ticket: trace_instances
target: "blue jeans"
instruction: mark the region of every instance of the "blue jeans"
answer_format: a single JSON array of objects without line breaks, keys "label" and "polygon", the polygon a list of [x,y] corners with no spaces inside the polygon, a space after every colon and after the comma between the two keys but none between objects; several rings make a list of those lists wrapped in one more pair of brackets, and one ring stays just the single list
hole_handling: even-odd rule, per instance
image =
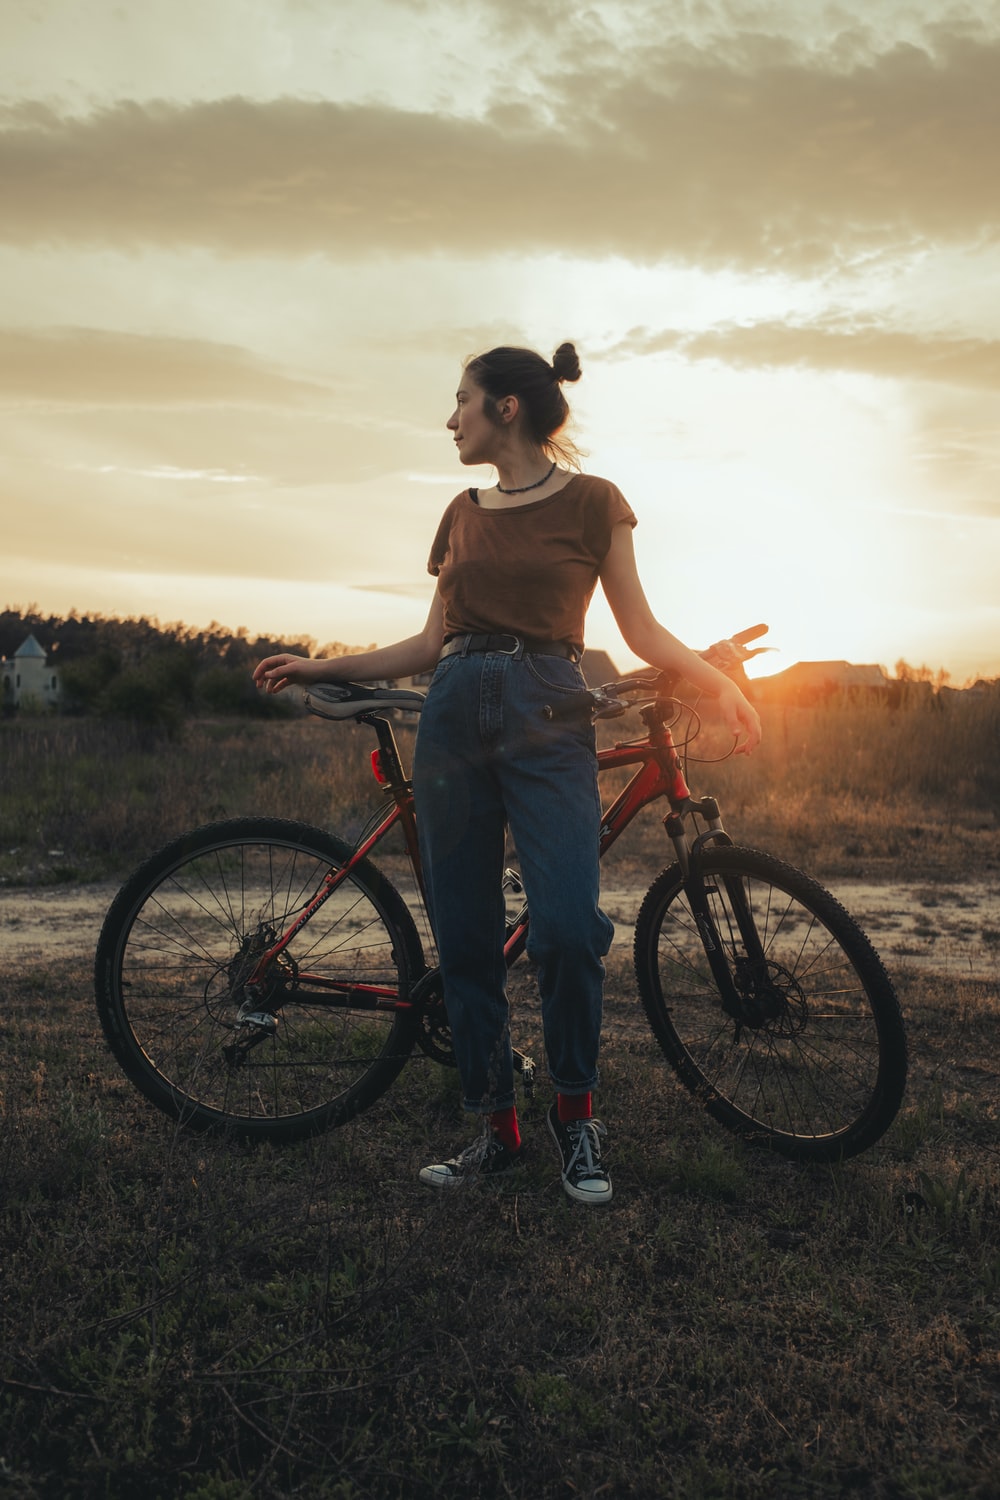
[{"label": "blue jeans", "polygon": [[599,833],[601,816],[593,725],[584,717],[549,721],[543,709],[586,687],[579,666],[560,657],[496,652],[448,656],[438,664],[420,720],[414,756],[414,785],[422,863],[466,1110],[481,1114],[505,1108],[515,1102],[504,955],[505,909],[502,880],[507,825],[513,835],[530,915],[528,955],[537,968],[548,1070],[558,1091],[568,1094],[587,1093],[597,1085],[605,955],[611,943],[614,927],[599,907]]}]

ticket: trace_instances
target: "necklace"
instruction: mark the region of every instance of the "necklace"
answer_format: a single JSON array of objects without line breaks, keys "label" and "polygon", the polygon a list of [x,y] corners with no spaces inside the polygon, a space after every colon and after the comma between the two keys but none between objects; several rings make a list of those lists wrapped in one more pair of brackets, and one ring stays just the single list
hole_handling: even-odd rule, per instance
[{"label": "necklace", "polygon": [[526,492],[542,486],[551,476],[555,470],[557,462],[553,461],[549,470],[538,480],[530,484],[520,487],[506,489],[497,482],[496,489],[502,494],[518,494]]}]

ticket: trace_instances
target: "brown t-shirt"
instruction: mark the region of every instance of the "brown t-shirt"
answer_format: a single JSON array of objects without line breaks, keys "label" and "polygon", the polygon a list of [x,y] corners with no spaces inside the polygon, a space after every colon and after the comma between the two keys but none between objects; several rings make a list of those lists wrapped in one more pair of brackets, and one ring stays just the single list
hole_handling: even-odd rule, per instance
[{"label": "brown t-shirt", "polygon": [[438,577],[444,608],[445,635],[508,632],[541,640],[566,641],[583,650],[585,615],[609,547],[614,526],[623,520],[634,527],[637,518],[618,488],[602,478],[577,474],[555,495],[509,508],[493,509],[480,506],[466,489],[447,507],[433,542],[427,570]]}]

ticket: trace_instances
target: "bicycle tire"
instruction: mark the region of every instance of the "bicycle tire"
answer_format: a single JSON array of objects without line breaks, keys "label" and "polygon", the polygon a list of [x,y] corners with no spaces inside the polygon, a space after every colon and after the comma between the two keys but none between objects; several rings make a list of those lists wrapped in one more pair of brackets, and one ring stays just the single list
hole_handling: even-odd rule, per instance
[{"label": "bicycle tire", "polygon": [[755,983],[732,905],[733,881],[746,893],[767,964],[763,982],[772,1015],[761,1023],[742,1025],[726,1014],[685,889],[679,864],[660,873],[643,900],[635,926],[634,957],[640,995],[654,1034],[678,1077],[717,1121],[736,1134],[801,1162],[827,1162],[848,1158],[870,1147],[885,1133],[900,1107],[906,1083],[907,1047],[900,1005],[880,958],[861,928],[829,892],[804,873],[759,850],[717,845],[703,850],[701,861],[711,914],[737,991]]},{"label": "bicycle tire", "polygon": [[266,1012],[249,1007],[265,1024],[237,1020],[246,980],[260,951],[289,927],[330,869],[340,869],[352,855],[350,845],[309,825],[270,818],[246,818],[206,825],[171,842],[145,862],[123,886],[108,911],[96,949],[95,982],[97,1009],[108,1044],[127,1076],[149,1101],[193,1130],[225,1129],[246,1140],[294,1141],[344,1123],[374,1102],[393,1082],[413,1050],[416,1022],[410,1010],[378,1010],[328,998],[330,991],[299,989],[305,971],[320,983],[383,985],[404,999],[425,966],[414,920],[398,892],[369,860],[363,860],[299,931],[270,970]]}]

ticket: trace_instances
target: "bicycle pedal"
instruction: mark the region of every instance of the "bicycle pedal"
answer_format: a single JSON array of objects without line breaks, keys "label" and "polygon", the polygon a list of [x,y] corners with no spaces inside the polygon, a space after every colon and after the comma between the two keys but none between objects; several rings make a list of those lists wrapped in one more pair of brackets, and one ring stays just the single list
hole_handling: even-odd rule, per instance
[{"label": "bicycle pedal", "polygon": [[529,1101],[533,1096],[535,1083],[536,1065],[531,1057],[514,1049],[513,1054],[514,1069],[521,1075],[522,1086],[525,1098]]}]

